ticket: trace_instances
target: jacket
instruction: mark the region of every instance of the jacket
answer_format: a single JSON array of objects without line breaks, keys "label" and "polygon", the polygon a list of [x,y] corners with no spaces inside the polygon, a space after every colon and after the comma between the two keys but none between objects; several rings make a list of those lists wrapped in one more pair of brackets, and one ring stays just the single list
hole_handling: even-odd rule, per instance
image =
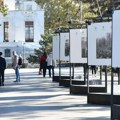
[{"label": "jacket", "polygon": [[14,68],[15,70],[18,65],[18,56],[16,55],[14,55],[12,59],[12,64],[13,70]]},{"label": "jacket", "polygon": [[6,68],[6,62],[5,58],[1,57],[0,58],[0,70],[5,70]]}]

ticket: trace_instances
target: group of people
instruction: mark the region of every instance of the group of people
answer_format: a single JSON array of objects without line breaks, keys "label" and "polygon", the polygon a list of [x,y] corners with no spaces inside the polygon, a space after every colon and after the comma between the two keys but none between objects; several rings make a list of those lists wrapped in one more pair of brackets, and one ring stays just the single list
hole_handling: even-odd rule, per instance
[{"label": "group of people", "polygon": [[[52,58],[52,54],[50,53],[48,56],[45,51],[42,56],[40,58],[40,66],[39,73],[40,75],[43,70],[43,77],[47,76],[46,75],[46,69],[50,70],[49,71],[49,76],[50,78],[53,74],[54,76],[54,70],[55,62]],[[21,54],[19,57],[16,52],[17,51],[13,51],[12,54],[13,54],[12,61],[12,67],[15,71],[16,79],[14,82],[20,82],[20,75],[19,70],[22,64],[22,58]],[[4,57],[2,57],[2,54],[4,53],[0,52],[0,86],[4,86],[4,72],[6,68],[6,61]]]},{"label": "group of people", "polygon": [[[22,63],[22,56],[20,55],[19,57],[15,51],[13,51],[12,64],[13,69],[15,70],[16,80],[13,82],[20,82],[20,78],[19,69],[21,67]],[[6,62],[5,58],[2,57],[2,54],[4,53],[0,52],[0,86],[4,86],[4,72],[6,68]]]},{"label": "group of people", "polygon": [[[54,75],[54,70],[55,62],[52,57],[52,53],[51,52],[48,56],[46,52],[44,52],[43,55],[41,55],[39,59],[40,63],[39,74],[42,74],[43,73],[43,77],[47,76],[46,75],[46,71],[48,68],[49,73],[49,77],[51,77],[51,75]],[[43,72],[42,71],[43,69]]]}]

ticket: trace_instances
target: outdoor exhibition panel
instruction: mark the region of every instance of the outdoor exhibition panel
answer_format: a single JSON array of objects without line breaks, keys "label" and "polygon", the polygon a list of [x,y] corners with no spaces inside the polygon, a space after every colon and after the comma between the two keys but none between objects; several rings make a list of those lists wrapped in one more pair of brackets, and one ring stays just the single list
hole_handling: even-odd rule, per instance
[{"label": "outdoor exhibition panel", "polygon": [[[105,77],[104,84],[101,85],[96,88],[100,90],[96,90],[96,94],[90,91],[90,89],[91,85],[89,88],[89,92],[87,101],[88,103],[92,103],[93,105],[94,101],[95,101],[96,105],[97,103],[100,104],[104,104],[104,99],[106,102],[106,99],[102,95],[104,94],[106,98],[108,88],[108,87],[110,88],[109,84],[108,86],[107,73],[107,66],[111,65],[111,56],[112,52],[111,54],[112,48],[112,23],[110,22],[101,22],[99,23],[93,23],[90,25],[88,25],[88,65],[98,65],[103,66],[104,64],[105,68]],[[96,99],[97,97],[101,97],[101,98],[98,103],[96,100],[98,99]],[[91,97],[92,95],[96,95],[96,98],[95,97]],[[102,81],[102,77],[100,77],[101,82]]]},{"label": "outdoor exhibition panel", "polygon": [[112,32],[111,25],[112,25],[111,22],[103,22],[99,23],[93,23],[90,25],[88,25],[88,65],[111,65],[111,45],[112,47],[111,42],[112,42],[111,37],[111,30]]},{"label": "outdoor exhibition panel", "polygon": [[85,29],[70,29],[70,63],[87,63],[87,30]]},{"label": "outdoor exhibition panel", "polygon": [[60,60],[67,61],[69,61],[70,50],[69,37],[69,33],[60,33]]},{"label": "outdoor exhibition panel", "polygon": [[53,46],[52,47],[53,59],[55,60],[59,60],[59,36],[53,36],[52,41]]},{"label": "outdoor exhibition panel", "polygon": [[[69,61],[69,33],[60,33],[59,36],[54,36],[53,39],[53,59],[65,61]],[[70,76],[68,75],[62,75],[61,67],[59,67],[59,74],[60,75],[56,76],[57,75],[53,76],[53,80],[54,82],[58,82],[62,79],[70,79]]]},{"label": "outdoor exhibition panel", "polygon": [[[70,29],[70,62],[73,63],[87,63],[87,30],[85,29]],[[76,79],[72,80],[71,81],[70,90],[70,94],[87,94],[87,86],[85,85],[86,83],[86,73],[85,64],[83,64],[84,70],[84,81],[83,79],[79,79],[78,82],[77,82],[73,81]],[[75,80],[77,81],[77,79]]]},{"label": "outdoor exhibition panel", "polygon": [[120,67],[120,35],[119,37],[120,33],[120,10],[115,10],[113,14],[113,34],[112,49],[112,67]]},{"label": "outdoor exhibition panel", "polygon": [[[113,30],[112,34],[113,32],[112,47],[112,67],[115,68],[117,67],[119,71],[118,72],[118,83],[120,79],[120,52],[119,54],[120,50],[120,36],[119,38],[120,30],[120,10],[116,10],[113,12],[112,21],[113,19],[113,22],[112,26]],[[114,79],[113,71],[112,70],[112,74],[111,89],[111,119],[118,120],[120,119],[120,102],[116,103],[115,101],[118,100],[120,101],[120,99],[114,97],[116,96],[115,94],[116,90],[118,92],[116,93],[119,98],[120,98],[119,88],[120,90],[119,83],[118,86],[116,84],[115,86]],[[117,89],[117,90],[115,89],[116,87]]]}]

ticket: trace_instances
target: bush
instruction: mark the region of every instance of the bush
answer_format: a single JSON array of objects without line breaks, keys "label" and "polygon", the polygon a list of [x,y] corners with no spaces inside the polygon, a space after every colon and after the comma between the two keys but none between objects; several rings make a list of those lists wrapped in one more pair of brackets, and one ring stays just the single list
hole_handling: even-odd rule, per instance
[{"label": "bush", "polygon": [[8,63],[6,67],[8,68],[12,68],[12,63]]},{"label": "bush", "polygon": [[[111,72],[111,67],[109,65],[107,68],[107,72]],[[102,72],[105,72],[105,66],[102,66]]]},{"label": "bush", "polygon": [[21,68],[27,68],[28,64],[29,63],[23,63]]}]

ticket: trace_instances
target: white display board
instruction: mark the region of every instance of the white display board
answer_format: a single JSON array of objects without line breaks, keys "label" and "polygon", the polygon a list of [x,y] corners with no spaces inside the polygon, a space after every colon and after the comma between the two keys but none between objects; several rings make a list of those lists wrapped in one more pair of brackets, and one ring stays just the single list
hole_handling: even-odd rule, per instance
[{"label": "white display board", "polygon": [[59,36],[53,36],[52,41],[52,47],[53,59],[55,60],[59,60]]},{"label": "white display board", "polygon": [[70,50],[69,37],[69,33],[60,33],[60,60],[67,61],[69,61]]},{"label": "white display board", "polygon": [[94,23],[90,25],[88,25],[88,65],[111,65],[111,50],[112,52],[111,47],[112,39],[111,35],[112,29],[111,30],[112,25],[111,22],[103,22],[101,23]]},{"label": "white display board", "polygon": [[85,29],[71,29],[70,32],[70,63],[87,63],[87,30]]},{"label": "white display board", "polygon": [[119,37],[120,33],[120,10],[115,10],[113,14],[113,33],[112,48],[112,67],[120,67],[120,35]]}]

